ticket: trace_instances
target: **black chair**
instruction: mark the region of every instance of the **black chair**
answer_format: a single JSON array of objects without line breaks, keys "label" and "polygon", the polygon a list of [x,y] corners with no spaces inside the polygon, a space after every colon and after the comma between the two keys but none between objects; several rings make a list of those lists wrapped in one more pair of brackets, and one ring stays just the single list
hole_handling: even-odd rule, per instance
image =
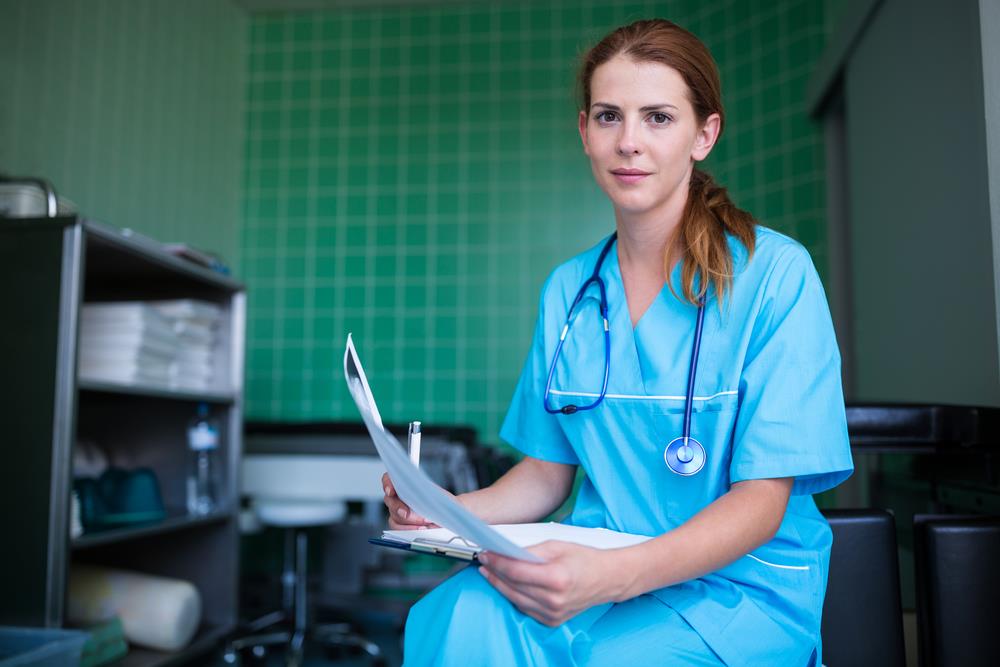
[{"label": "black chair", "polygon": [[823,663],[828,667],[905,667],[905,658],[895,527],[893,516],[884,510],[864,509],[860,510],[826,510],[822,512],[832,527],[833,539],[828,582],[822,618]]},{"label": "black chair", "polygon": [[915,515],[914,520],[914,555],[920,666],[925,667],[969,667],[1000,665],[1000,623],[997,619],[997,606],[1000,601],[1000,517],[962,517],[934,515]]}]

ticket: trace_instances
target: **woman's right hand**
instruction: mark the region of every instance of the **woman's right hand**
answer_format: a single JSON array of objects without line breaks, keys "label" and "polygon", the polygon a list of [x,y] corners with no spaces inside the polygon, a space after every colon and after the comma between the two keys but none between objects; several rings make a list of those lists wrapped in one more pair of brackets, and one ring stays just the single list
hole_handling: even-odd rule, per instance
[{"label": "woman's right hand", "polygon": [[389,512],[389,527],[393,530],[403,530],[437,528],[437,526],[416,513],[398,497],[388,473],[383,473],[382,481],[384,492],[384,502]]}]

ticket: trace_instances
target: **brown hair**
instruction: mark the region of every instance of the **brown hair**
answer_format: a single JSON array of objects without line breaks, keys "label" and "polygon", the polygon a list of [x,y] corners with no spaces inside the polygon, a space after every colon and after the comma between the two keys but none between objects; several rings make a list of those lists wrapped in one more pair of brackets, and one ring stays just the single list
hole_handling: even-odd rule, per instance
[{"label": "brown hair", "polygon": [[[682,252],[682,282],[685,299],[696,305],[700,296],[707,293],[710,283],[721,301],[733,280],[733,263],[726,237],[727,231],[739,239],[752,256],[755,243],[755,220],[751,214],[736,207],[729,198],[726,189],[716,184],[708,172],[695,168],[692,173],[687,201],[680,225],[671,240],[664,257],[664,269],[671,292],[669,258],[674,245],[680,245]],[[707,48],[696,36],[664,18],[637,21],[612,31],[585,54],[579,74],[582,109],[589,113],[591,101],[591,81],[596,68],[619,55],[624,55],[636,62],[657,62],[672,68],[682,76],[687,86],[689,100],[699,121],[703,124],[712,112],[720,115],[720,136],[725,120],[721,99],[721,86],[717,66]],[[700,285],[697,293],[694,284],[697,276]]]}]

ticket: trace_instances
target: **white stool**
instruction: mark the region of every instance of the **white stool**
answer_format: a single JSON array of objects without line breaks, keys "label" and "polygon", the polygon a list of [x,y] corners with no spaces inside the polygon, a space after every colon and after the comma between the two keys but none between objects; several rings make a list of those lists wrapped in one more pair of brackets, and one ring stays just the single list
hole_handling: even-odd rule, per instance
[{"label": "white stool", "polygon": [[238,659],[239,649],[250,647],[262,654],[265,646],[288,643],[288,665],[301,665],[302,647],[307,634],[326,646],[350,646],[362,650],[378,665],[383,660],[378,646],[353,633],[343,624],[310,627],[308,621],[308,601],[306,596],[308,528],[331,525],[342,520],[346,513],[346,500],[380,501],[382,497],[381,477],[385,469],[376,455],[301,454],[290,452],[249,454],[244,457],[242,468],[242,494],[250,497],[253,510],[250,518],[259,524],[281,528],[286,531],[285,552],[282,581],[284,611],[267,616],[251,625],[251,632],[258,632],[283,619],[293,620],[291,634],[281,632],[245,637],[232,642],[226,653]]}]

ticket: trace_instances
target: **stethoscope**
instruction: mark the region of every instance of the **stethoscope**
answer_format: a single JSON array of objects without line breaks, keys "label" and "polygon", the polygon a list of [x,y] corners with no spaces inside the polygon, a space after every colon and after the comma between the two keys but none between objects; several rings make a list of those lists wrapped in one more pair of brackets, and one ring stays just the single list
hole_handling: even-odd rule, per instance
[{"label": "stethoscope", "polygon": [[[611,350],[606,287],[599,274],[604,261],[617,237],[615,231],[604,245],[591,275],[584,281],[571,305],[557,344],[549,370],[543,400],[544,409],[549,413],[569,415],[596,408],[606,397],[610,367]],[[549,405],[549,399],[556,366],[565,340],[577,315],[576,308],[582,301],[591,283],[597,283],[600,295],[600,312],[603,322],[605,349],[605,359],[603,381],[600,393],[594,402],[586,405],[570,404],[556,408]],[[669,442],[664,451],[664,460],[670,471],[683,476],[693,476],[703,468],[707,458],[705,449],[700,442],[691,436],[691,419],[695,380],[704,319],[705,297],[701,296],[699,303],[688,380],[682,435]]]}]

